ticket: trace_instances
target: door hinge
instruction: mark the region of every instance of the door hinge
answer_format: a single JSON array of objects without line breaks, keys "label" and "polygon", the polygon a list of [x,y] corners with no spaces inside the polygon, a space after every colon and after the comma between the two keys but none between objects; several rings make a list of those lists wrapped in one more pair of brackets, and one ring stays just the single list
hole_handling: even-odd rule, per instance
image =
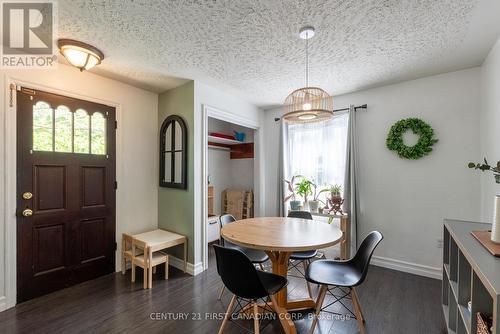
[{"label": "door hinge", "polygon": [[14,91],[18,88],[16,84],[12,83],[9,86],[9,107],[13,107],[14,103]]},{"label": "door hinge", "polygon": [[117,181],[115,181],[114,184],[115,190],[116,190],[118,186]]},{"label": "door hinge", "polygon": [[118,125],[117,126],[117,121],[115,119],[115,131],[117,129]]},{"label": "door hinge", "polygon": [[114,245],[114,249],[116,252],[117,248],[117,243],[115,240]]}]

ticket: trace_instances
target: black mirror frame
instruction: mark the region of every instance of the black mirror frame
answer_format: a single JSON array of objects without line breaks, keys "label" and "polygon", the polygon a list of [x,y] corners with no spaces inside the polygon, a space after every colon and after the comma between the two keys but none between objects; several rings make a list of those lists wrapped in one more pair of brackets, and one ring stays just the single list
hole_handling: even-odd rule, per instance
[{"label": "black mirror frame", "polygon": [[[163,121],[160,131],[160,159],[159,182],[160,187],[183,189],[187,189],[187,170],[188,166],[187,151],[187,127],[183,118],[177,115],[170,115]],[[181,159],[182,161],[181,182],[179,183],[173,182],[174,178],[173,176],[175,172],[175,154],[172,155],[172,166],[171,170],[172,176],[171,178],[172,182],[165,182],[165,159],[164,155],[166,142],[166,131],[169,125],[176,122],[180,123],[182,133],[182,155]],[[175,147],[175,130],[173,127],[172,134],[172,146]]]}]

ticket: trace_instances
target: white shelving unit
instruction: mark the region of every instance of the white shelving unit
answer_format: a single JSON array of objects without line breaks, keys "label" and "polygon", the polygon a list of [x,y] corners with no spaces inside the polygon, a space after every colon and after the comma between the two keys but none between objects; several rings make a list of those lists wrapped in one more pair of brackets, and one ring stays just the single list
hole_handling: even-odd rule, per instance
[{"label": "white shelving unit", "polygon": [[[477,312],[493,315],[493,334],[500,334],[500,325],[497,321],[500,315],[499,303],[500,291],[500,258],[494,257],[471,235],[471,231],[483,231],[491,229],[491,224],[449,220],[444,220],[444,231],[442,305],[445,320],[449,334],[475,334],[477,325]],[[471,300],[471,312],[467,307]]]}]

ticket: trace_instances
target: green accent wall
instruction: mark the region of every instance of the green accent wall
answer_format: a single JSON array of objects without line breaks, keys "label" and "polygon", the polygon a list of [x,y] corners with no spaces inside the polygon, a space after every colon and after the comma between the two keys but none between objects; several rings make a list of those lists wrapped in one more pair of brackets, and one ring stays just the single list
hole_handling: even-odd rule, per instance
[{"label": "green accent wall", "polygon": [[[186,235],[188,239],[188,261],[194,264],[194,159],[194,81],[190,81],[182,86],[169,90],[159,95],[158,112],[158,139],[161,126],[166,117],[173,114],[181,116],[185,120],[188,133],[188,139],[187,152],[188,158],[187,189],[179,189],[159,187],[158,196],[158,213],[159,227],[174,232]],[[183,252],[182,246],[172,250],[171,254],[181,259]]]}]

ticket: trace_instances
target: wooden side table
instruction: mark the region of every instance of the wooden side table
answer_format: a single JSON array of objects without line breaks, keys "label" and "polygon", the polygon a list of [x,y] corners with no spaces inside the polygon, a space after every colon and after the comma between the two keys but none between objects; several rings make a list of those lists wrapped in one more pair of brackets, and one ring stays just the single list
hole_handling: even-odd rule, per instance
[{"label": "wooden side table", "polygon": [[[187,237],[183,235],[161,229],[154,230],[138,234],[131,236],[135,239],[144,242],[147,246],[149,252],[153,253],[153,252],[183,244],[184,246],[184,273],[186,272],[187,266]],[[152,274],[153,268],[149,266],[148,271],[148,288],[152,288]]]}]

